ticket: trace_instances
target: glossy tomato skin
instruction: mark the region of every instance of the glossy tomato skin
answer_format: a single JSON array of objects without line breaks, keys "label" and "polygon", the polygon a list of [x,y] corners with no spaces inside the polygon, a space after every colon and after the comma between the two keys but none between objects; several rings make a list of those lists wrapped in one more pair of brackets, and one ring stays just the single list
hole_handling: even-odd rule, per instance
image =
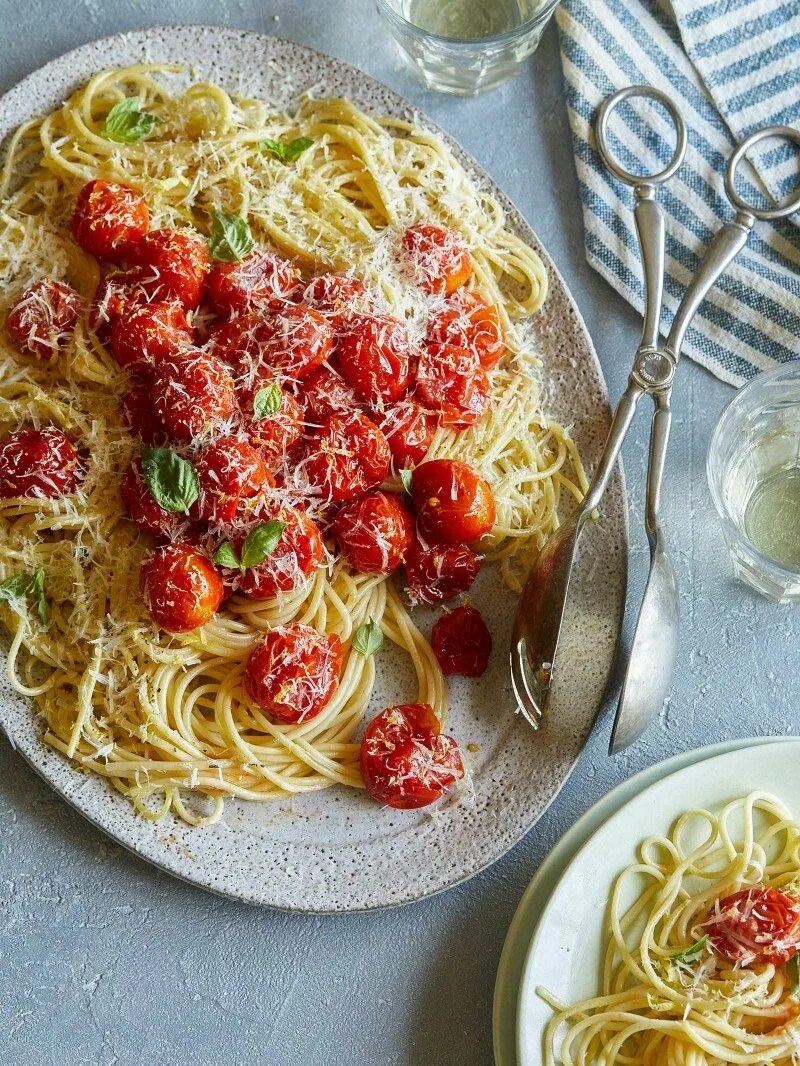
[{"label": "glossy tomato skin", "polygon": [[420,400],[433,410],[438,412],[442,425],[458,429],[464,429],[479,422],[488,412],[490,405],[490,381],[475,352],[468,349],[445,345],[427,344],[419,361],[416,374],[416,390]]},{"label": "glossy tomato skin", "polygon": [[468,591],[480,571],[481,557],[465,545],[425,545],[416,540],[408,550],[405,561],[405,576],[409,598],[412,604],[436,604],[448,601]]},{"label": "glossy tomato skin", "polygon": [[413,468],[422,462],[432,442],[438,423],[438,416],[430,412],[412,398],[408,398],[386,408],[378,418],[378,423],[386,437],[391,451],[395,469]]},{"label": "glossy tomato skin", "polygon": [[347,383],[341,375],[327,365],[322,365],[302,383],[302,399],[306,408],[307,421],[312,425],[318,425],[331,414],[355,411],[360,409],[361,403],[352,387]]},{"label": "glossy tomato skin", "polygon": [[458,460],[440,459],[423,463],[415,469],[412,480],[412,497],[420,531],[428,539],[439,543],[456,544],[474,541],[492,531],[496,517],[495,501],[490,486],[467,464]]},{"label": "glossy tomato skin", "polygon": [[99,179],[88,182],[82,189],[77,198],[71,226],[74,238],[85,251],[101,259],[116,259],[129,255],[147,232],[149,223],[149,212],[144,198],[135,190],[123,184]]},{"label": "glossy tomato skin", "polygon": [[456,294],[442,309],[431,315],[427,330],[427,340],[433,344],[443,344],[471,350],[475,353],[483,369],[490,369],[502,358],[505,345],[503,329],[496,309],[476,294],[463,291]]},{"label": "glossy tomato skin", "polygon": [[51,279],[41,279],[25,289],[10,311],[6,321],[6,329],[13,342],[22,351],[44,361],[49,361],[65,348],[71,338],[83,309],[83,301],[79,294],[67,284]]},{"label": "glossy tomato skin", "polygon": [[155,413],[152,401],[150,383],[145,381],[136,381],[123,396],[120,402],[120,406],[123,423],[147,445],[164,444],[167,440],[167,434]]},{"label": "glossy tomato skin", "polygon": [[219,315],[240,315],[256,309],[276,311],[285,304],[294,300],[299,273],[289,262],[270,252],[254,251],[243,260],[229,263],[218,262],[213,265],[208,278],[208,300]]},{"label": "glossy tomato skin", "polygon": [[470,605],[464,604],[445,614],[434,624],[432,635],[432,648],[442,671],[446,675],[456,674],[469,677],[479,677],[485,672],[492,650],[491,635],[480,613]]},{"label": "glossy tomato skin", "polygon": [[780,967],[796,955],[800,946],[800,898],[768,886],[754,886],[735,893],[717,902],[703,925],[715,953],[732,962],[746,967],[755,963],[770,963]]},{"label": "glossy tomato skin", "polygon": [[304,380],[325,361],[332,352],[334,337],[332,327],[321,313],[310,308],[290,304],[274,314],[269,321],[270,334],[262,350],[262,358],[277,373],[296,381]]},{"label": "glossy tomato skin", "polygon": [[137,306],[148,303],[149,299],[142,285],[144,274],[138,267],[126,271],[116,270],[105,275],[98,284],[88,315],[88,327],[102,340],[106,342],[117,319]]},{"label": "glossy tomato skin", "polygon": [[273,629],[251,653],[245,668],[244,687],[249,698],[266,712],[271,721],[288,724],[304,722],[317,716],[326,706],[337,688],[341,675],[343,659],[341,641],[335,634],[324,635],[307,625],[293,624]]},{"label": "glossy tomato skin", "polygon": [[412,542],[414,534],[414,519],[399,496],[381,491],[373,491],[342,506],[333,522],[332,528],[343,556],[351,568],[361,573],[389,574],[400,567]]},{"label": "glossy tomato skin", "polygon": [[200,483],[200,495],[192,507],[192,514],[203,521],[218,524],[231,522],[241,513],[242,505],[255,497],[273,483],[260,452],[249,443],[232,436],[226,436],[218,439],[203,449],[195,464]]},{"label": "glossy tomato skin", "polygon": [[330,319],[335,328],[342,327],[347,316],[359,305],[366,302],[366,288],[360,280],[350,275],[325,274],[314,277],[309,283],[300,282],[296,291],[296,302],[303,304],[323,313]]},{"label": "glossy tomato skin", "polygon": [[388,708],[378,714],[367,727],[360,749],[360,763],[363,780],[370,795],[379,802],[398,809],[413,809],[429,805],[438,799],[464,775],[463,765],[457,744],[452,737],[441,734],[439,721],[430,706],[423,704],[406,704]]},{"label": "glossy tomato skin", "polygon": [[192,336],[185,313],[179,304],[154,302],[149,304],[139,304],[122,313],[115,321],[111,331],[110,348],[117,363],[132,372],[146,374],[161,360],[177,354],[190,345]]},{"label": "glossy tomato skin", "polygon": [[234,382],[228,370],[222,362],[197,350],[192,349],[183,354],[162,360],[155,368],[152,385],[152,396],[155,413],[171,438],[185,443],[202,437],[233,416],[237,408]]},{"label": "glossy tomato skin", "polygon": [[468,281],[472,271],[472,262],[468,247],[461,237],[441,226],[423,223],[409,227],[402,236],[402,259],[406,262],[411,276],[418,288],[429,294],[450,294]]},{"label": "glossy tomato skin", "polygon": [[[246,570],[239,580],[238,588],[249,598],[260,601],[273,599],[280,593],[290,593],[302,588],[325,560],[325,550],[321,532],[316,523],[293,507],[284,507],[258,517],[261,522],[276,519],[285,523],[281,537],[272,553],[261,563]],[[241,536],[235,539],[236,550],[240,553],[245,537]]]},{"label": "glossy tomato skin", "polygon": [[40,430],[23,430],[9,434],[0,444],[0,498],[28,497],[57,498],[74,492],[78,486],[83,472],[80,458],[71,440],[61,430],[51,427]]},{"label": "glossy tomato skin", "polygon": [[[303,410],[295,397],[269,376],[263,376],[251,385],[237,387],[237,394],[243,417],[244,428],[250,442],[260,452],[269,470],[275,471],[298,454],[302,443],[303,431]],[[255,400],[263,389],[275,389],[279,400],[278,411],[265,413],[261,418],[255,418]]]},{"label": "glossy tomato skin", "polygon": [[164,302],[178,302],[186,311],[196,309],[199,305],[204,292],[210,261],[207,243],[200,235],[191,231],[181,232],[170,229],[159,229],[148,233],[136,246],[134,252],[135,260],[142,272],[142,285],[150,300]]},{"label": "glossy tomato skin", "polygon": [[312,436],[304,466],[306,476],[312,488],[333,502],[343,502],[361,495],[381,484],[388,474],[390,462],[390,450],[385,437],[375,424],[358,411],[347,414],[336,414],[329,416]]},{"label": "glossy tomato skin", "polygon": [[139,527],[150,534],[167,537],[174,535],[187,518],[179,513],[167,511],[159,505],[151,493],[143,473],[141,459],[137,457],[128,468],[122,478],[120,485],[120,494],[128,516]]},{"label": "glossy tomato skin", "polygon": [[413,352],[405,326],[397,320],[385,316],[367,315],[350,315],[340,337],[337,350],[339,371],[361,401],[379,409],[403,396],[409,385]]},{"label": "glossy tomato skin", "polygon": [[140,582],[144,602],[153,621],[162,628],[174,633],[188,632],[206,624],[212,618],[224,597],[224,587],[220,576],[213,564],[206,556],[187,543],[179,542],[157,548],[142,564]]}]

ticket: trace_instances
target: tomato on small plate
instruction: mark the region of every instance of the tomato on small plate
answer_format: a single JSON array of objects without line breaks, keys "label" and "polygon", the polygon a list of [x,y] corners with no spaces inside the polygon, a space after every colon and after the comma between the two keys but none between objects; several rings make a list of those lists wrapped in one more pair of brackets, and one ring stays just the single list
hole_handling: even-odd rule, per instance
[{"label": "tomato on small plate", "polygon": [[745,967],[757,963],[770,963],[780,967],[797,954],[800,947],[800,897],[772,887],[758,885],[741,890],[715,902],[703,925],[713,949],[717,954],[731,962]]}]

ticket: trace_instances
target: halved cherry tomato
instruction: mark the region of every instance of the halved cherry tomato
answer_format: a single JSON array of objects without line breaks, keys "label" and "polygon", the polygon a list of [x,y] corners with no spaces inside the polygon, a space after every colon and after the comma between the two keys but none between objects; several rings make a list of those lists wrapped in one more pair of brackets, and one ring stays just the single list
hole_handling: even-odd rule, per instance
[{"label": "halved cherry tomato", "polygon": [[192,333],[182,307],[176,303],[155,302],[148,304],[139,304],[124,312],[116,320],[111,330],[110,345],[113,356],[119,364],[135,373],[147,373],[157,362],[174,355],[191,344]]},{"label": "halved cherry tomato", "polygon": [[488,370],[500,360],[504,350],[504,334],[496,309],[476,294],[464,291],[458,293],[441,309],[432,314],[428,323],[427,338],[430,343],[450,345],[474,351],[483,367]]},{"label": "halved cherry tomato", "polygon": [[[284,389],[271,377],[264,375],[248,386],[237,386],[237,394],[243,415],[244,428],[250,441],[259,451],[270,470],[275,470],[299,451],[303,434],[303,411],[295,397]],[[272,403],[268,410],[257,417],[258,402],[265,394],[271,399],[275,398],[277,409],[272,411]]]},{"label": "halved cherry tomato", "polygon": [[83,309],[83,301],[80,295],[68,285],[52,279],[41,279],[24,290],[9,312],[6,323],[7,332],[19,349],[42,360],[50,360],[63,350],[71,338]]},{"label": "halved cherry tomato", "polygon": [[213,564],[206,556],[187,543],[179,542],[158,548],[144,561],[141,568],[140,583],[145,604],[152,619],[159,626],[173,633],[188,632],[206,624],[212,618],[224,598],[224,587],[220,576]]},{"label": "halved cherry tomato", "polygon": [[353,389],[337,372],[326,365],[322,365],[302,383],[302,400],[305,404],[308,421],[320,423],[331,414],[359,410],[361,404]]},{"label": "halved cherry tomato", "polygon": [[299,274],[292,264],[273,253],[262,251],[253,251],[246,259],[235,262],[218,262],[213,265],[208,278],[208,300],[220,315],[237,315],[253,310],[279,310],[285,303],[293,301]]},{"label": "halved cherry tomato", "polygon": [[398,399],[404,394],[409,384],[413,352],[405,326],[397,320],[385,316],[365,315],[350,315],[340,338],[337,351],[340,372],[362,401],[375,407],[379,407]]},{"label": "halved cherry tomato", "polygon": [[145,381],[139,381],[134,383],[129,391],[125,393],[120,402],[122,418],[125,425],[145,443],[150,445],[167,442],[167,434],[155,413],[152,400],[150,383]]},{"label": "halved cherry tomato", "polygon": [[248,697],[265,711],[273,721],[290,724],[304,722],[317,716],[329,702],[340,680],[343,659],[341,641],[335,634],[324,635],[307,625],[293,624],[273,629],[251,653],[245,668],[244,685]]},{"label": "halved cherry tomato", "polygon": [[342,324],[345,318],[354,309],[356,304],[364,301],[366,289],[363,283],[357,278],[347,275],[324,274],[313,278],[308,284],[302,282],[297,286],[296,302],[304,304],[326,314],[337,329]]},{"label": "halved cherry tomato", "polygon": [[345,560],[355,570],[362,573],[387,574],[399,568],[413,539],[414,519],[398,495],[375,491],[347,503],[339,510],[332,527]]},{"label": "halved cherry tomato", "polygon": [[252,499],[273,483],[260,452],[249,443],[227,435],[218,439],[202,450],[195,464],[200,483],[201,493],[191,510],[202,520],[218,524],[230,522],[240,514],[243,502]]},{"label": "halved cherry tomato", "polygon": [[185,516],[179,513],[169,511],[160,506],[151,493],[144,476],[141,460],[138,456],[132,462],[123,476],[120,485],[120,494],[129,518],[142,529],[154,535],[167,537],[174,535],[186,520]]},{"label": "halved cherry tomato", "polygon": [[433,626],[431,643],[437,660],[445,676],[457,674],[469,677],[479,677],[485,672],[492,649],[491,635],[481,615],[474,607],[464,604],[443,615]]},{"label": "halved cherry tomato", "polygon": [[329,416],[311,438],[305,466],[306,475],[312,487],[332,501],[345,501],[361,495],[380,484],[387,477],[390,461],[390,451],[384,435],[367,417],[357,411],[349,414],[336,414]]},{"label": "halved cherry tomato", "polygon": [[422,463],[413,473],[411,493],[421,534],[438,543],[454,544],[474,541],[491,531],[496,517],[495,501],[490,486],[467,464],[458,460],[441,459]]},{"label": "halved cherry tomato", "polygon": [[157,416],[171,437],[180,441],[189,442],[201,437],[233,415],[237,408],[233,379],[222,361],[190,348],[184,353],[161,361],[155,368],[152,385],[153,404]]},{"label": "halved cherry tomato", "polygon": [[142,284],[145,273],[139,267],[125,271],[117,270],[105,275],[98,284],[88,316],[88,327],[103,340],[107,339],[116,320],[134,307],[148,303],[149,299]]},{"label": "halved cherry tomato", "polygon": [[135,190],[122,184],[96,178],[83,186],[77,198],[71,226],[73,235],[78,243],[86,252],[99,258],[116,259],[128,255],[147,232],[149,223],[149,211],[144,198]]},{"label": "halved cherry tomato", "polygon": [[418,288],[427,293],[451,293],[467,282],[472,272],[472,260],[467,245],[459,235],[438,225],[422,223],[409,227],[402,236],[402,256],[408,263],[411,275]]},{"label": "halved cherry tomato", "polygon": [[474,424],[484,417],[490,406],[490,381],[475,352],[469,349],[445,345],[427,344],[420,358],[416,374],[417,392],[421,400],[431,409],[438,412],[443,425],[460,429]]},{"label": "halved cherry tomato", "polygon": [[753,886],[716,901],[709,916],[703,924],[715,953],[732,962],[745,967],[755,963],[771,963],[780,967],[797,954],[800,943],[800,898],[768,886]]},{"label": "halved cherry tomato", "polygon": [[408,550],[405,561],[405,575],[409,599],[415,605],[422,603],[431,604],[442,603],[468,591],[479,573],[482,558],[465,545],[424,545],[415,540]]},{"label": "halved cherry tomato", "polygon": [[[290,593],[299,590],[323,563],[325,558],[325,549],[321,533],[316,523],[291,506],[278,509],[266,509],[258,515],[258,521],[278,520],[284,522],[284,528],[278,543],[270,555],[262,562],[246,570],[239,581],[238,588],[252,600],[271,600],[280,593]],[[237,552],[241,552],[245,536],[240,534],[234,541]]]},{"label": "halved cherry tomato", "polygon": [[395,467],[399,469],[416,466],[423,460],[429,448],[438,424],[438,416],[429,412],[412,398],[408,398],[386,408],[378,420],[379,425],[385,435],[392,453]]},{"label": "halved cherry tomato", "polygon": [[463,765],[456,740],[440,732],[441,726],[431,707],[426,704],[407,704],[390,707],[380,712],[368,725],[361,745],[360,764],[363,779],[368,793],[379,802],[398,809],[414,809],[433,803],[464,774]]},{"label": "halved cherry tomato", "polygon": [[187,310],[194,310],[200,304],[210,266],[210,258],[207,243],[199,234],[191,231],[180,232],[172,229],[159,229],[148,233],[135,247],[134,254],[136,263],[142,268],[142,285],[151,300],[165,302],[177,301]]},{"label": "halved cherry tomato", "polygon": [[75,492],[83,472],[79,455],[70,439],[60,430],[52,427],[40,430],[23,430],[9,434],[0,444],[0,498],[28,497],[55,498]]}]

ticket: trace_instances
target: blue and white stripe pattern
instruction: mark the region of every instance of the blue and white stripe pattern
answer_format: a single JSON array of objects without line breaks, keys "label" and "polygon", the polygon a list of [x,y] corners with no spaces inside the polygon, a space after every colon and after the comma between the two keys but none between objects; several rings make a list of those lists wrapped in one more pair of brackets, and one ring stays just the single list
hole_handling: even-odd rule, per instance
[{"label": "blue and white stripe pattern", "polygon": [[[583,207],[587,260],[639,311],[643,302],[638,246],[632,218],[632,190],[609,175],[594,146],[594,120],[598,104],[616,88],[646,82],[670,93],[684,115],[689,141],[685,164],[657,195],[667,217],[667,271],[663,322],[667,327],[705,247],[720,225],[734,214],[724,192],[724,172],[735,143],[756,128],[778,124],[800,127],[800,0],[672,0],[673,17],[657,0],[565,0],[558,14],[566,92]],[[725,380],[737,386],[767,368],[800,356],[800,232],[794,222],[757,223],[749,242],[707,298],[688,333],[683,351]],[[646,123],[635,109],[624,104],[611,126],[619,162],[636,172],[643,162],[667,162],[672,141],[668,121],[649,108]],[[766,141],[764,150],[752,156],[754,167],[743,167],[738,188],[750,200],[764,203],[765,191],[780,198],[795,188],[798,172],[797,152],[785,142]]]}]

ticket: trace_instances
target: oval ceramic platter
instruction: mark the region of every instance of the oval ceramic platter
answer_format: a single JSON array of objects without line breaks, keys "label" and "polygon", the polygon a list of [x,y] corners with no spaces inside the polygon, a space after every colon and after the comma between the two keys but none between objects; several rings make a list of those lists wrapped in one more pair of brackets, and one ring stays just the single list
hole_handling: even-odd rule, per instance
[{"label": "oval ceramic platter", "polygon": [[[612,665],[624,601],[627,567],[627,522],[622,474],[616,474],[604,503],[602,519],[583,540],[570,633],[563,645],[562,673],[551,716],[536,735],[517,713],[506,662],[515,599],[501,587],[498,574],[488,567],[474,595],[493,633],[495,650],[488,672],[477,682],[452,682],[448,728],[464,746],[473,745],[470,793],[432,811],[401,812],[380,808],[362,793],[336,788],[290,800],[258,804],[229,801],[221,822],[207,829],[192,829],[171,818],[153,825],[137,816],[127,801],[99,779],[81,773],[41,741],[41,725],[29,703],[13,694],[4,680],[0,694],[0,719],[12,744],[49,783],[85,817],[148,861],[199,886],[253,903],[295,911],[322,913],[387,907],[419,899],[464,880],[498,859],[537,821],[569,775],[601,703]],[[28,77],[0,99],[0,138],[31,116],[53,108],[79,84],[98,70],[140,62],[185,62],[195,78],[215,80],[230,90],[288,106],[301,91],[313,87],[316,95],[345,95],[372,112],[408,117],[442,134],[401,97],[355,68],[307,48],[267,36],[212,27],[194,26],[137,31],[93,42],[55,60]],[[608,398],[600,367],[579,313],[559,274],[522,216],[472,159],[448,138],[448,143],[474,178],[503,204],[511,226],[542,255],[550,273],[550,295],[537,320],[539,344],[552,393],[551,414],[571,426],[588,469],[597,461],[609,424]],[[399,656],[383,653],[371,710],[415,696],[411,669]],[[429,628],[433,618],[420,617],[421,628]]]}]

